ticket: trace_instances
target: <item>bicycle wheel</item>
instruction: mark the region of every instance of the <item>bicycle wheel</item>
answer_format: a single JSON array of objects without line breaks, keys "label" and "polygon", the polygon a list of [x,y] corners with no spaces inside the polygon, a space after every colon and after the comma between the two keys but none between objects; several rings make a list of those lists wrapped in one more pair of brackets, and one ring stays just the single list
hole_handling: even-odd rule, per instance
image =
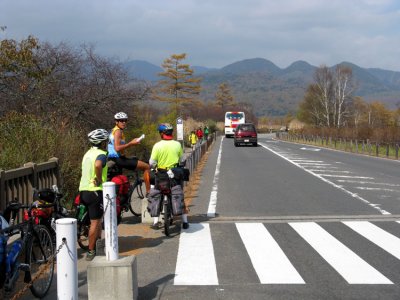
[{"label": "bicycle wheel", "polygon": [[[129,202],[129,209],[134,216],[141,216],[142,204],[143,195],[142,190],[141,184],[135,183],[135,185],[130,188],[128,196]],[[136,193],[134,192],[136,189]]]},{"label": "bicycle wheel", "polygon": [[55,253],[51,235],[48,229],[42,225],[37,225],[33,227],[34,232],[32,236],[28,241],[26,251],[26,257],[25,255],[26,263],[30,266],[29,270],[25,274],[25,282],[33,282],[30,288],[32,293],[35,297],[42,298],[46,295],[52,283],[54,272],[54,261],[51,256]]},{"label": "bicycle wheel", "polygon": [[[169,199],[167,200],[168,196],[164,195],[165,198],[164,199],[163,209],[164,221],[164,232],[166,236],[168,236],[170,235],[171,215],[169,203]],[[168,201],[165,201],[166,200]]]}]

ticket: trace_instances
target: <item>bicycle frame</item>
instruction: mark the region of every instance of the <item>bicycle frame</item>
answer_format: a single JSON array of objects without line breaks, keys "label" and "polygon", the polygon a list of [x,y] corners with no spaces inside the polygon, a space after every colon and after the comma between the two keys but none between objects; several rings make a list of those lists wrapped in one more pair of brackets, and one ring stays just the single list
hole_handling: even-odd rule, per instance
[{"label": "bicycle frame", "polygon": [[[8,220],[12,225],[4,229],[0,230],[0,234],[1,234],[8,238],[15,235],[20,234],[21,236],[22,247],[18,254],[16,259],[9,270],[5,272],[4,282],[0,282],[0,287],[4,286],[5,291],[12,292],[19,277],[19,272],[20,270],[25,272],[24,281],[26,283],[31,283],[30,288],[33,294],[37,297],[42,297],[47,293],[53,279],[54,265],[54,261],[52,261],[53,265],[51,267],[49,278],[46,282],[45,290],[40,290],[32,283],[31,265],[33,257],[34,262],[41,265],[48,262],[47,250],[48,247],[52,256],[54,253],[54,248],[49,230],[42,225],[35,224],[35,218],[32,214],[33,205],[22,205],[17,202],[12,202],[7,208],[12,211],[5,214]],[[17,224],[13,224],[20,209],[28,209],[29,219]],[[39,235],[45,233],[48,238],[50,243],[43,244],[44,241],[41,235]],[[23,252],[25,255],[25,261],[23,264],[19,261]],[[3,252],[3,262],[6,257],[6,251]],[[38,249],[40,256],[36,257],[37,253],[34,251]],[[43,207],[48,207],[51,205],[43,205]]]},{"label": "bicycle frame", "polygon": [[172,209],[171,194],[170,193],[168,194],[162,194],[163,198],[162,199],[163,203],[163,207],[162,211],[164,224],[164,232],[166,236],[170,236],[170,225],[172,225],[173,217],[172,213]]}]

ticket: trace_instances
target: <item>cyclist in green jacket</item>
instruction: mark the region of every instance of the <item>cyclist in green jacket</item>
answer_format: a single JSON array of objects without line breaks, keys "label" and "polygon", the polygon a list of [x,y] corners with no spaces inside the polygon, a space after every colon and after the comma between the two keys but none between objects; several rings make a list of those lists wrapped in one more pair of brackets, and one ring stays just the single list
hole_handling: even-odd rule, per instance
[{"label": "cyclist in green jacket", "polygon": [[109,133],[104,129],[96,129],[88,134],[88,139],[91,144],[91,148],[85,154],[82,161],[82,174],[79,187],[80,194],[80,198],[83,204],[87,206],[91,224],[89,232],[89,250],[85,260],[92,261],[96,254],[95,249],[97,239],[101,237],[101,221],[103,214],[103,201],[102,184],[107,181],[107,153],[105,150],[107,148]]},{"label": "cyclist in green jacket", "polygon": [[[158,169],[168,170],[167,171],[179,166],[179,163],[184,160],[183,152],[181,144],[173,139],[173,127],[168,123],[163,123],[158,126],[158,130],[160,134],[161,140],[154,145],[152,151],[149,163],[152,168],[156,167],[156,165]],[[189,228],[189,224],[187,218],[187,209],[184,203],[184,212],[182,215],[182,228],[185,229]],[[158,221],[158,217],[154,217],[152,228],[157,228]]]}]

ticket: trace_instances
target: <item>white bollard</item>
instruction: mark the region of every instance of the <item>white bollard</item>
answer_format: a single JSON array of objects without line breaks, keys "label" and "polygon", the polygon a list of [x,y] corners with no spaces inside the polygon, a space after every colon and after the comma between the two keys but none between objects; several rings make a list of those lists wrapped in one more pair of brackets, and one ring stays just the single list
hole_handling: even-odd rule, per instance
[{"label": "white bollard", "polygon": [[73,218],[64,218],[56,220],[56,250],[63,244],[57,256],[57,299],[60,300],[67,299],[78,300],[78,280],[77,257],[77,220]]},{"label": "white bollard", "polygon": [[105,182],[103,185],[103,196],[104,218],[105,244],[105,252],[107,261],[114,261],[119,258],[118,245],[117,219],[116,208],[116,186],[114,182]]}]

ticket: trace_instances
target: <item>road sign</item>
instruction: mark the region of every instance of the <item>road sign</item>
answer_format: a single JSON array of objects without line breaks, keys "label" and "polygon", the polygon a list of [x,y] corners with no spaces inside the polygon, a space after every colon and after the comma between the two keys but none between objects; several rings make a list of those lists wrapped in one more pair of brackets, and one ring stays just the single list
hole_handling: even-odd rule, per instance
[{"label": "road sign", "polygon": [[184,137],[183,130],[183,119],[180,117],[178,117],[176,121],[177,127],[177,140],[181,140],[182,141],[184,140],[183,135]]}]

